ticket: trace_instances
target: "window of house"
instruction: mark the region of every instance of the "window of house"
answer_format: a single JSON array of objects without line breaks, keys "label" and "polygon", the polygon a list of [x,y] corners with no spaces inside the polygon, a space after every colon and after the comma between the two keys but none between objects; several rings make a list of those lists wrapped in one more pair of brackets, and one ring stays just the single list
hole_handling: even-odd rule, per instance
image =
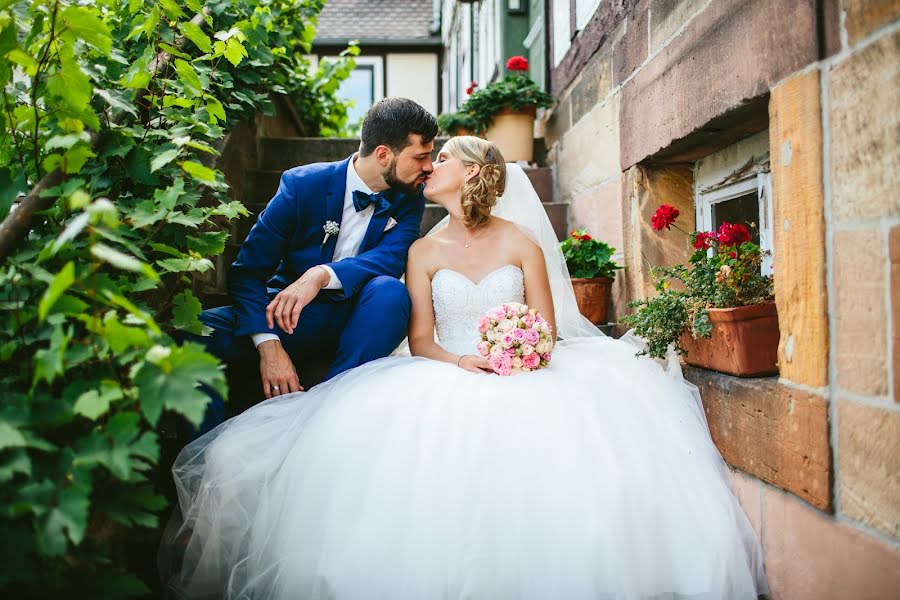
[{"label": "window of house", "polygon": [[764,131],[698,161],[695,167],[695,204],[697,228],[703,231],[714,231],[725,221],[744,224],[751,232],[751,240],[768,253],[763,259],[762,270],[763,274],[772,274],[773,264],[771,178],[769,169],[768,132]]},{"label": "window of house", "polygon": [[369,57],[361,56],[355,58],[356,66],[347,79],[341,82],[337,95],[339,98],[352,100],[355,104],[348,111],[348,123],[352,124],[360,121],[374,102],[384,97],[383,84],[383,57]]}]

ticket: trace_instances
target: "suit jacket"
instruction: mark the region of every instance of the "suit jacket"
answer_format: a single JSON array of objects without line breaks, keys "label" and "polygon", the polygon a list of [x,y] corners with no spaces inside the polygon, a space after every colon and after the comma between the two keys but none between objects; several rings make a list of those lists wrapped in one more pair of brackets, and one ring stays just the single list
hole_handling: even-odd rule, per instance
[{"label": "suit jacket", "polygon": [[[364,285],[374,277],[382,275],[400,277],[404,270],[409,247],[417,239],[424,208],[424,198],[421,194],[407,195],[393,190],[390,212],[372,217],[362,241],[358,255],[333,262],[337,235],[330,235],[326,241],[324,227],[328,220],[341,224],[347,171],[351,157],[342,161],[299,166],[284,172],[277,192],[250,231],[228,273],[229,289],[234,305],[235,335],[274,332],[266,325],[265,310],[269,302],[267,287],[282,289],[297,279],[309,268],[325,264],[331,267],[343,285],[343,289],[329,292],[336,301],[347,300],[357,295]],[[392,216],[398,224],[386,232],[384,228]]]}]

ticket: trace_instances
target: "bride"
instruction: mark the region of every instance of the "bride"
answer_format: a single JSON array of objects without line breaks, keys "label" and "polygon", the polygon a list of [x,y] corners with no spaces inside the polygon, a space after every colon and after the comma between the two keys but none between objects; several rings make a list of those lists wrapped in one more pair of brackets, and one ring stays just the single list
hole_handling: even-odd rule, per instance
[{"label": "bride", "polygon": [[[729,471],[710,438],[696,388],[683,379],[675,356],[666,364],[636,355],[640,340],[605,338],[578,313],[564,261],[544,210],[522,169],[505,163],[495,146],[477,137],[456,137],[443,146],[424,190],[428,198],[448,209],[449,219],[411,247],[406,277],[413,307],[409,335],[410,356],[393,356],[366,364],[306,391],[279,397],[254,406],[184,448],[173,467],[181,505],[168,530],[161,554],[162,573],[172,594],[182,598],[375,599],[754,599],[767,592],[759,543],[731,488]],[[478,318],[493,306],[513,300],[538,309],[560,336],[548,368],[507,378],[490,374],[486,359],[476,354]]]}]

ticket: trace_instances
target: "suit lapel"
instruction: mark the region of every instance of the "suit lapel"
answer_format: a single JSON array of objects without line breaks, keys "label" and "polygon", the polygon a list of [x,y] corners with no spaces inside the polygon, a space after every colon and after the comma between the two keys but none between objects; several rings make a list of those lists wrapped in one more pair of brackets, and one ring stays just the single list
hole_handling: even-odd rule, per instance
[{"label": "suit lapel", "polygon": [[405,196],[399,192],[391,192],[391,209],[385,213],[378,216],[373,215],[370,221],[360,246],[360,253],[367,251],[377,242],[383,232],[386,225],[392,214],[396,212],[397,205],[405,200]]},{"label": "suit lapel", "polygon": [[[338,165],[327,184],[325,204],[325,220],[334,222],[340,225],[342,221],[343,210],[347,173],[349,162],[352,156]],[[323,262],[329,262],[333,260],[338,234],[328,236],[322,246],[322,252],[321,256]],[[323,238],[325,222],[321,223]]]}]

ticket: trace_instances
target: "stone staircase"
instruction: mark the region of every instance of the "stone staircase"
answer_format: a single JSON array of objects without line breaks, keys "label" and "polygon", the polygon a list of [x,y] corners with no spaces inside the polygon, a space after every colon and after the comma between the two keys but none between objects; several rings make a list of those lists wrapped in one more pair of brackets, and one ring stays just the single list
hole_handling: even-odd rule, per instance
[{"label": "stone staircase", "polygon": [[[270,138],[259,139],[259,168],[246,172],[243,202],[251,213],[251,217],[242,219],[230,241],[230,245],[239,247],[257,216],[276,192],[282,171],[292,167],[317,162],[337,161],[347,157],[358,149],[359,141],[355,139],[323,138]],[[563,240],[567,232],[567,204],[553,202],[552,169],[545,167],[526,168],[527,173],[544,205],[559,238]],[[427,204],[421,227],[422,234],[427,233],[447,212],[437,204]],[[435,142],[435,153],[439,150],[447,138],[438,138]]]}]

